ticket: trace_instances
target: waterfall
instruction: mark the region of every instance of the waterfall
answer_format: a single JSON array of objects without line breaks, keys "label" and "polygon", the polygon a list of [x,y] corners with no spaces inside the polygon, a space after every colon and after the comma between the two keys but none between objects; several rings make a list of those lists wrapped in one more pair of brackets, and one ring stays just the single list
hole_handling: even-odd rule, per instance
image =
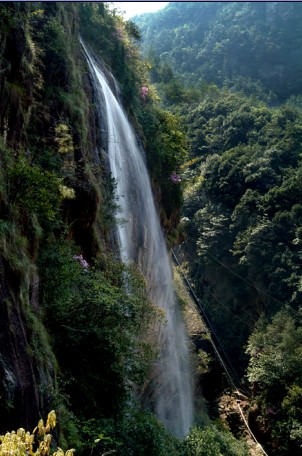
[{"label": "waterfall", "polygon": [[117,225],[118,243],[122,260],[126,263],[135,262],[146,279],[148,296],[155,303],[164,310],[166,321],[161,324],[156,335],[160,343],[160,355],[154,366],[152,385],[152,396],[155,414],[168,430],[178,437],[184,437],[188,432],[192,424],[193,414],[190,362],[190,356],[185,328],[174,291],[172,271],[170,260],[152,194],[150,181],[144,160],[144,154],[139,146],[133,130],[118,100],[111,89],[102,69],[91,56],[82,42],[94,83],[96,95],[96,103],[103,106],[107,123],[108,153],[111,172],[116,181],[116,195],[120,209],[119,215],[124,222]]}]

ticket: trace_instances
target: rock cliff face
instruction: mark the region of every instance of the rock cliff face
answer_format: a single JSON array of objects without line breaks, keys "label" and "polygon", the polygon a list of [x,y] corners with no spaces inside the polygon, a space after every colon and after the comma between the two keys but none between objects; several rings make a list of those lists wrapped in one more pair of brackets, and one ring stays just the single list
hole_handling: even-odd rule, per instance
[{"label": "rock cliff face", "polygon": [[[61,216],[70,228],[66,238],[73,239],[88,260],[106,245],[100,245],[105,236],[98,219],[102,200],[100,187],[101,177],[100,167],[97,172],[92,168],[99,163],[97,136],[98,124],[92,105],[92,90],[88,76],[82,71],[85,67],[78,38],[78,29],[72,6],[64,12],[59,4],[52,5],[46,4],[44,11],[34,11],[32,4],[13,2],[0,5],[0,130],[1,152],[0,161],[2,170],[0,188],[0,381],[1,433],[19,426],[31,429],[35,425],[39,416],[45,415],[51,401],[56,381],[56,363],[43,321],[43,314],[40,304],[39,274],[37,265],[42,238],[47,232],[42,220],[26,208],[16,205],[17,188],[11,188],[10,169],[22,158],[28,170],[39,168],[42,174],[53,167],[53,160],[63,171],[62,178],[75,189],[75,198],[63,202],[60,209]],[[58,139],[55,128],[60,123],[69,124],[72,148],[63,158],[58,157]],[[54,68],[57,51],[66,53],[66,49],[55,48],[64,24],[65,29],[66,47],[71,53],[68,58],[74,62],[74,69],[70,62],[60,69]],[[77,85],[78,98],[73,99],[75,106],[66,99],[72,96],[72,86]],[[55,90],[59,70],[64,84]],[[14,264],[10,259],[15,254]],[[80,105],[82,112],[76,112]],[[55,236],[54,232],[46,235]],[[53,52],[52,61],[49,55]]]},{"label": "rock cliff face", "polygon": [[16,148],[25,142],[25,131],[30,117],[30,113],[33,103],[33,96],[34,80],[33,69],[36,62],[36,57],[29,34],[29,25],[26,19],[29,13],[29,6],[16,3],[10,3],[9,1],[8,6],[1,6],[1,11],[2,21],[0,34],[1,46],[1,66],[0,87],[1,95],[0,108],[1,116],[0,130],[3,140],[12,147]]},{"label": "rock cliff face", "polygon": [[[39,411],[38,388],[36,374],[32,358],[28,352],[29,338],[24,309],[21,302],[22,288],[26,287],[24,278],[10,268],[9,262],[1,258],[0,267],[0,344],[1,348],[0,359],[0,388],[1,416],[7,429],[14,423],[21,425],[21,419],[26,426],[34,424],[32,418],[36,417]],[[31,86],[25,83],[23,68],[24,62],[30,63],[32,57],[26,39],[26,23],[22,18],[26,16],[27,7],[10,4],[6,7],[1,6],[2,21],[6,15],[7,22],[6,26],[1,28],[0,38],[1,44],[0,105],[0,126],[1,138],[4,144],[16,148],[20,146],[24,138],[24,132],[31,102]],[[10,217],[9,202],[4,200],[1,194],[1,222]],[[3,156],[1,156],[1,164],[3,167]]]},{"label": "rock cliff face", "polygon": [[1,381],[0,385],[1,409],[1,415],[7,430],[16,423],[21,427],[21,421],[26,426],[32,426],[39,412],[38,386],[37,377],[32,358],[28,352],[29,342],[25,320],[20,300],[17,296],[18,292],[17,284],[8,285],[8,278],[5,269],[5,265],[1,261],[1,269],[2,273],[0,303],[0,341],[1,345],[0,366],[0,375]]}]

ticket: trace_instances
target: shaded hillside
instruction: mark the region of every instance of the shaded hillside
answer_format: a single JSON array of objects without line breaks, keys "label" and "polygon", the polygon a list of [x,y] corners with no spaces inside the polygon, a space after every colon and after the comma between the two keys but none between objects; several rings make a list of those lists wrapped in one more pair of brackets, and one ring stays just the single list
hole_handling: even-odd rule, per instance
[{"label": "shaded hillside", "polygon": [[248,94],[260,94],[266,91],[271,102],[276,100],[275,95],[279,101],[301,92],[299,77],[302,67],[302,34],[301,29],[302,5],[298,2],[170,2],[166,8],[156,13],[138,16],[135,20],[142,32],[144,53],[148,54],[151,48],[165,62],[171,64],[185,85],[201,83],[203,81],[243,91]]}]

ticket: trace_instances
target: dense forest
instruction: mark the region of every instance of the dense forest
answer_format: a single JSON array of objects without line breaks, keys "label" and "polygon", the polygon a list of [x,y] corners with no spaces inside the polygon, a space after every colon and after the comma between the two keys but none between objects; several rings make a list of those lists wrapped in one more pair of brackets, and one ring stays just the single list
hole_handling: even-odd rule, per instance
[{"label": "dense forest", "polygon": [[300,73],[302,46],[301,24],[302,4],[293,2],[172,2],[159,12],[135,17],[144,38],[142,48],[152,64],[151,76],[165,104],[182,118],[189,142],[189,158],[179,169],[184,195],[181,225],[184,231],[184,240],[175,250],[208,318],[226,361],[231,367],[235,379],[241,379],[241,386],[250,388],[251,399],[250,424],[269,454],[301,454],[301,309],[301,178],[302,166],[301,93]]},{"label": "dense forest", "polygon": [[[301,271],[302,241],[302,90],[300,79],[302,56],[302,4],[294,2],[170,2],[163,10],[126,21],[119,10],[107,2],[0,2],[0,456],[53,455],[57,456],[117,454],[123,456],[225,456],[302,454],[302,370]],[[264,450],[248,442],[239,414],[222,405],[222,397],[237,403],[204,329],[190,332],[195,396],[194,426],[183,440],[174,436],[157,420],[148,384],[159,355],[159,344],[153,328],[166,320],[161,309],[148,298],[146,280],[135,265],[124,265],[117,249],[117,226],[128,221],[119,220],[119,203],[114,196],[116,185],[108,165],[104,108],[96,103],[96,89],[79,37],[108,74],[112,73],[117,82],[116,92],[134,128],[138,141],[144,148],[154,196],[166,241],[181,263],[174,272],[179,301],[186,316],[188,328],[199,320],[184,289],[176,281],[186,276],[218,349],[219,358],[227,365],[234,384],[239,388],[247,422]]]},{"label": "dense forest", "polygon": [[170,2],[167,8],[156,13],[144,15],[136,19],[144,38],[143,47],[146,54],[154,49],[162,61],[171,65],[177,72],[186,86],[193,84],[214,83],[220,86],[225,86],[234,91],[244,91],[253,96],[260,95],[276,102],[285,101],[288,97],[302,94],[298,76],[301,71],[302,52],[301,48],[302,34],[300,26],[301,5],[297,2],[237,2],[179,2]]}]

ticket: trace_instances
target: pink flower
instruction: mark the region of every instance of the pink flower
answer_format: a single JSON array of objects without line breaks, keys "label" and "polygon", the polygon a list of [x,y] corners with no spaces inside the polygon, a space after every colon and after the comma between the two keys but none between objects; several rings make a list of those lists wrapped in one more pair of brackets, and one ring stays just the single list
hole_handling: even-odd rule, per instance
[{"label": "pink flower", "polygon": [[148,94],[149,90],[148,87],[144,86],[141,88],[141,95],[144,100]]},{"label": "pink flower", "polygon": [[81,266],[85,269],[89,268],[89,266],[88,262],[84,259],[82,254],[80,255],[74,255],[73,258],[78,261]]},{"label": "pink flower", "polygon": [[173,183],[177,184],[181,182],[181,178],[180,175],[176,174],[176,172],[173,172],[170,177],[170,179]]},{"label": "pink flower", "polygon": [[266,410],[266,414],[269,415],[277,415],[278,413],[277,409],[273,406],[269,407]]}]

